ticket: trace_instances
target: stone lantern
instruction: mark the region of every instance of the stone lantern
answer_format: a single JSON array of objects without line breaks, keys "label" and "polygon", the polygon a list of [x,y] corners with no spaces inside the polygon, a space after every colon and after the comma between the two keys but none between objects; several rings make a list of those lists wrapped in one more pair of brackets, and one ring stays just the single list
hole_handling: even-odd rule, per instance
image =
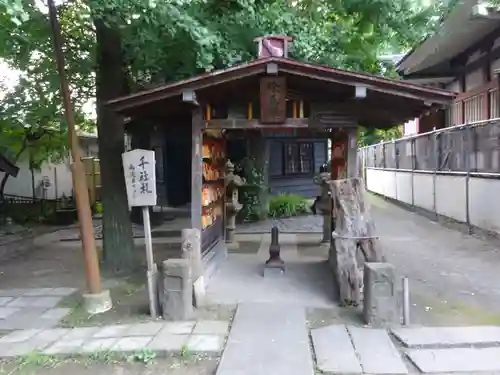
[{"label": "stone lantern", "polygon": [[329,193],[330,192],[328,181],[332,180],[330,172],[322,172],[315,176],[314,175],[313,181],[315,184],[320,186],[321,190],[320,198],[316,206],[317,210],[323,215],[323,232],[322,243],[326,244],[330,243],[332,231],[331,225],[332,221],[332,199]]},{"label": "stone lantern", "polygon": [[234,173],[235,168],[229,159],[226,164],[225,184],[226,194],[226,201],[225,205],[226,213],[226,243],[229,248],[237,249],[239,245],[235,240],[236,218],[237,213],[244,207],[238,202],[238,188],[246,184],[245,179],[235,174]]}]

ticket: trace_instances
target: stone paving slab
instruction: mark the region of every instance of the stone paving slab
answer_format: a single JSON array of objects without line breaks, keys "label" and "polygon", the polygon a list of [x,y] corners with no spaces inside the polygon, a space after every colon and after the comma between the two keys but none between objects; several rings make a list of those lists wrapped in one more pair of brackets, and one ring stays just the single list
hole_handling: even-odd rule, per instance
[{"label": "stone paving slab", "polygon": [[358,374],[362,373],[362,369],[358,359],[350,337],[344,325],[333,325],[311,330],[311,335],[318,369],[324,372],[333,373],[353,373]]},{"label": "stone paving slab", "polygon": [[305,308],[286,305],[249,303],[239,305],[232,325],[230,334],[216,374],[223,375],[314,375],[314,370],[306,322]]},{"label": "stone paving slab", "polygon": [[42,328],[49,328],[57,326],[62,319],[72,310],[68,309],[55,307],[63,298],[76,292],[76,288],[64,288],[46,288],[16,289],[0,290],[0,330],[12,330]]},{"label": "stone paving slab", "polygon": [[98,327],[85,327],[69,329],[58,328],[52,329],[31,329],[14,331],[0,338],[0,357],[10,357],[26,355],[34,351],[41,351],[45,354],[67,354],[90,353],[100,351],[130,352],[148,348],[161,353],[179,353],[186,349],[192,353],[219,354],[223,349],[226,336],[229,329],[229,321],[206,321],[202,320],[198,322],[156,322]]},{"label": "stone paving slab", "polygon": [[493,348],[461,348],[439,349],[432,349],[410,350],[407,355],[419,370],[424,373],[449,373],[458,372],[465,373],[489,371],[500,371],[500,348],[497,347]]},{"label": "stone paving slab", "polygon": [[407,374],[408,370],[405,365],[399,353],[385,329],[373,329],[361,328],[350,326],[348,329],[355,349],[358,356],[364,373],[375,374]]},{"label": "stone paving slab", "polygon": [[491,346],[500,344],[500,326],[473,326],[471,327],[431,327],[409,328],[403,328],[391,329],[392,333],[405,346],[409,348],[445,348],[467,346]]}]

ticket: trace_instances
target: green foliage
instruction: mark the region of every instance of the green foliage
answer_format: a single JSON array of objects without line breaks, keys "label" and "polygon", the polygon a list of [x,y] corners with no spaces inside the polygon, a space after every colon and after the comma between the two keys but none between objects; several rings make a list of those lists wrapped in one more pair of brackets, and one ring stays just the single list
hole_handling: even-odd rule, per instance
[{"label": "green foliage", "polygon": [[382,141],[387,141],[401,138],[403,135],[403,131],[402,126],[398,126],[385,130],[369,128],[360,128],[358,135],[358,146],[366,146],[381,142]]},{"label": "green foliage", "polygon": [[28,14],[24,10],[22,0],[0,0],[0,9],[5,15],[5,21],[9,21],[18,26],[27,21],[29,18]]},{"label": "green foliage", "polygon": [[126,359],[130,362],[138,362],[146,364],[151,363],[156,357],[156,353],[150,349],[144,348],[144,349],[137,351]]},{"label": "green foliage", "polygon": [[[172,81],[216,68],[221,68],[252,59],[255,55],[254,37],[269,34],[287,34],[295,37],[290,57],[310,62],[376,73],[394,74],[394,70],[381,64],[376,57],[383,53],[405,49],[413,45],[431,31],[445,6],[440,2],[430,7],[416,7],[414,0],[297,0],[190,0],[71,0],[59,5],[59,17],[64,43],[67,76],[77,123],[81,128],[96,126],[85,113],[84,106],[101,99],[107,94],[120,95],[122,90],[113,90],[117,82],[101,88],[96,99],[96,67],[104,65],[103,61],[116,61],[116,72],[124,71],[125,91],[137,91],[148,85]],[[35,143],[29,142],[35,164],[61,155],[64,151],[67,126],[63,116],[47,11],[42,2],[31,0],[0,0],[0,60],[21,73],[21,82],[11,91],[2,88],[0,106],[0,150],[8,150],[10,154],[16,156],[25,144],[26,134],[33,134],[43,130],[47,133]],[[241,194],[245,205],[244,217],[248,220],[262,216],[263,208],[259,198],[265,188],[258,182]],[[106,213],[123,221],[119,208],[127,204],[121,197],[114,207],[107,208]],[[105,47],[97,50],[97,39],[103,47],[102,31],[108,29],[114,38]],[[108,26],[96,29],[95,25]],[[102,122],[102,111],[98,116]]]},{"label": "green foliage", "polygon": [[302,214],[308,213],[308,201],[304,197],[297,195],[284,193],[277,196],[271,198],[269,204],[269,216],[274,217],[285,217],[296,216]]},{"label": "green foliage", "polygon": [[103,207],[101,202],[96,201],[93,206],[93,210],[94,214],[102,214],[103,212]]},{"label": "green foliage", "polygon": [[16,223],[23,225],[41,223],[54,214],[55,210],[55,205],[49,201],[38,201],[31,203],[18,203],[10,201],[7,201],[2,203],[2,210],[1,215],[4,217],[9,217]]},{"label": "green foliage", "polygon": [[242,203],[243,207],[238,216],[240,220],[251,222],[260,220],[263,216],[263,206],[260,199],[262,195],[262,191],[269,189],[264,183],[264,176],[262,167],[259,166],[256,159],[252,157],[247,157],[242,162],[240,166],[237,166],[237,170],[243,171],[246,184],[239,189],[240,193],[240,203]]},{"label": "green foliage", "polygon": [[[11,160],[16,162],[15,158],[31,157],[34,169],[39,168],[44,161],[56,161],[67,155],[67,128],[59,92],[59,82],[55,65],[49,24],[46,14],[34,2],[26,0],[4,0],[8,5],[17,4],[15,8],[24,22],[14,22],[8,7],[3,6],[0,0],[0,59],[13,69],[20,72],[19,83],[14,87],[6,87],[6,82],[1,83],[0,98],[0,151],[6,153]],[[94,94],[92,75],[94,68],[90,52],[94,45],[92,31],[80,30],[85,14],[83,5],[77,1],[61,10],[61,24],[65,37],[71,35],[78,39],[67,38],[67,59],[73,103],[75,107],[76,122],[83,131],[93,128],[94,124],[85,117],[82,111],[83,106]],[[18,154],[23,147],[26,152]],[[41,137],[35,136],[42,133]]]}]

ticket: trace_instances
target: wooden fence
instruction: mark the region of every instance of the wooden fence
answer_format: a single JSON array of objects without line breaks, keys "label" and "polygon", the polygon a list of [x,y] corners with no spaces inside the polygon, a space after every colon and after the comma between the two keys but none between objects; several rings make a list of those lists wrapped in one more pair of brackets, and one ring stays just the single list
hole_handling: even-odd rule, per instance
[{"label": "wooden fence", "polygon": [[92,206],[96,201],[101,201],[101,185],[100,166],[100,162],[98,158],[91,157],[81,158],[84,164],[87,183],[87,187],[89,191],[89,198]]}]

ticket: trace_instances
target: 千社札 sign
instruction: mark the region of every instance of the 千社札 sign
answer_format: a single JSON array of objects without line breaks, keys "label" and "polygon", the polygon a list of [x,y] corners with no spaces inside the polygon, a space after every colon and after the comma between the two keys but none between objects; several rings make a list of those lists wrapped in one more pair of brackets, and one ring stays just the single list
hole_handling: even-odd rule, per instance
[{"label": "\u5343\u793e\u672d sign", "polygon": [[144,206],[155,206],[157,202],[155,174],[155,152],[150,150],[135,149],[131,151],[123,153],[122,157],[125,179],[126,189],[129,207]]}]

